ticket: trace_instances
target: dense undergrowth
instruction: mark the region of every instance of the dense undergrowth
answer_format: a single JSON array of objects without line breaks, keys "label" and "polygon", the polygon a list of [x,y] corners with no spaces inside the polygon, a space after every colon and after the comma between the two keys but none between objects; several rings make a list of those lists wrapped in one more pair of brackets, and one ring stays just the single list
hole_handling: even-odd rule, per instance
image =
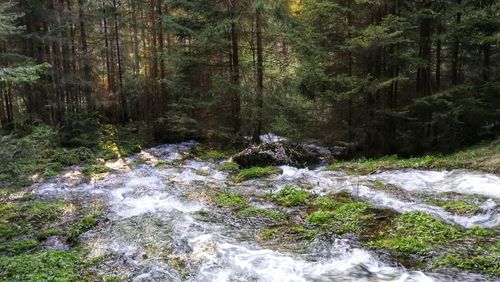
[{"label": "dense undergrowth", "polygon": [[[0,191],[1,196],[0,203],[0,281],[95,281],[100,279],[97,274],[93,272],[92,268],[95,262],[86,258],[87,250],[78,245],[78,236],[98,224],[99,218],[98,213],[88,211],[77,206],[73,203],[65,201],[51,201],[36,199],[29,192],[3,188]],[[52,247],[50,241],[61,242]]]},{"label": "dense undergrowth", "polygon": [[78,141],[82,138],[71,137],[71,142],[62,139],[69,138],[62,130],[58,131],[52,128],[44,126],[30,127],[22,131],[0,136],[1,145],[0,150],[0,181],[3,185],[28,186],[36,181],[57,175],[59,171],[68,166],[75,165],[81,165],[83,174],[89,175],[110,171],[103,165],[105,161],[115,160],[121,157],[130,155],[138,152],[143,148],[152,144],[148,134],[139,134],[134,127],[121,127],[106,125],[92,129],[94,133],[92,142],[86,141]]}]

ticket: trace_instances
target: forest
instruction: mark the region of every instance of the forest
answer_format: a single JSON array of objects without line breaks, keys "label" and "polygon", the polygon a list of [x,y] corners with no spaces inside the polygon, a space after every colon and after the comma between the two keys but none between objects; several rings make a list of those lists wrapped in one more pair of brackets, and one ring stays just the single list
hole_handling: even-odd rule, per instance
[{"label": "forest", "polygon": [[500,277],[500,2],[491,0],[1,0],[0,5],[0,281],[478,281],[494,281]]}]

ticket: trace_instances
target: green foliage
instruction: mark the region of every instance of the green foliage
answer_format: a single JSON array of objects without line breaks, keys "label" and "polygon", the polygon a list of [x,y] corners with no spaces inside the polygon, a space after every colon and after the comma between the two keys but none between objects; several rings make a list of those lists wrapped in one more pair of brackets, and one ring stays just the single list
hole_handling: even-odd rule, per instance
[{"label": "green foliage", "polygon": [[474,272],[481,272],[486,273],[494,277],[500,277],[500,242],[495,244],[489,245],[481,245],[471,252],[464,254],[451,254],[441,258],[437,259],[433,262],[436,267],[454,267],[456,268]]},{"label": "green foliage", "polygon": [[78,221],[74,224],[69,232],[67,240],[72,243],[76,242],[76,241],[80,235],[90,230],[96,226],[97,226],[98,222],[99,222],[98,217],[96,214],[89,214],[82,219]]},{"label": "green foliage", "polygon": [[92,165],[88,165],[82,168],[82,173],[89,176],[97,174],[106,173],[111,171],[112,170],[108,167],[104,165],[100,164],[90,164]]},{"label": "green foliage", "polygon": [[64,146],[75,147],[93,147],[97,145],[99,141],[102,128],[98,120],[95,116],[83,113],[71,113],[65,115],[63,121],[62,126],[59,131],[59,139],[60,143]]},{"label": "green foliage", "polygon": [[251,179],[259,178],[263,178],[274,174],[280,173],[280,169],[273,167],[250,167],[252,168],[243,169],[237,174],[236,179],[237,182],[242,182]]},{"label": "green foliage", "polygon": [[313,204],[320,209],[310,214],[306,219],[309,223],[333,230],[335,232],[340,234],[347,233],[361,233],[369,224],[371,220],[372,222],[375,215],[368,211],[370,205],[364,202],[353,201],[341,202],[330,198],[320,197]]},{"label": "green foliage", "polygon": [[400,214],[394,221],[391,226],[382,231],[377,235],[378,239],[370,242],[366,245],[373,248],[384,248],[393,251],[397,251],[402,253],[415,254],[424,254],[436,247],[444,244],[460,236],[460,230],[455,227],[446,224],[425,213],[417,211]]},{"label": "green foliage", "polygon": [[442,207],[443,208],[447,211],[455,214],[462,215],[473,215],[478,213],[481,211],[481,207],[478,204],[474,203],[470,203],[462,201],[431,201],[430,204]]},{"label": "green foliage", "polygon": [[242,210],[240,210],[237,214],[237,216],[245,218],[264,218],[269,220],[273,222],[274,223],[282,223],[286,220],[286,216],[287,215],[282,212],[273,210],[254,207],[249,207]]},{"label": "green foliage", "polygon": [[218,171],[224,171],[235,172],[239,170],[240,168],[238,164],[234,162],[225,162],[221,164],[218,169],[220,170]]},{"label": "green foliage", "polygon": [[470,235],[482,237],[492,237],[496,236],[497,233],[495,231],[477,226],[474,227],[467,230],[467,234]]},{"label": "green foliage", "polygon": [[246,206],[247,204],[246,200],[240,195],[236,193],[222,192],[224,193],[217,194],[214,198],[215,203],[220,206],[228,208],[242,208]]},{"label": "green foliage", "polygon": [[20,239],[22,240],[8,241],[10,242],[0,243],[0,254],[7,255],[15,255],[24,253],[34,249],[39,246],[38,245],[38,241],[33,239]]},{"label": "green foliage", "polygon": [[53,228],[48,228],[50,229],[45,229],[38,233],[36,237],[37,239],[37,240],[41,241],[45,240],[50,237],[54,236],[58,236],[62,235],[63,232],[59,229]]},{"label": "green foliage", "polygon": [[51,203],[40,201],[31,201],[24,204],[8,203],[0,203],[0,242],[25,234],[28,234],[37,228],[39,228],[45,224],[55,221],[61,216],[65,203],[61,202]]},{"label": "green foliage", "polygon": [[277,194],[272,196],[273,200],[282,206],[287,207],[292,207],[301,206],[305,205],[307,201],[312,195],[307,191],[290,186],[286,186]]},{"label": "green foliage", "polygon": [[28,282],[49,281],[76,281],[79,279],[78,272],[80,265],[80,256],[75,252],[70,252],[54,250],[30,254],[25,254],[9,257],[0,257],[0,280],[5,281],[24,281]]}]

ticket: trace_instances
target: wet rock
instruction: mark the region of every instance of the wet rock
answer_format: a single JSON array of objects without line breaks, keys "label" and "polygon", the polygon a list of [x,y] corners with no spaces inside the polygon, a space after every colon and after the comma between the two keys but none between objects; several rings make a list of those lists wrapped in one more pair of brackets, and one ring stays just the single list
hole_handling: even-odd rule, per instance
[{"label": "wet rock", "polygon": [[52,237],[48,237],[43,243],[43,246],[48,250],[69,250],[69,246],[59,237],[61,236],[50,236]]},{"label": "wet rock", "polygon": [[311,151],[306,150],[303,146],[279,142],[273,143],[265,143],[258,145],[254,145],[233,156],[232,160],[237,163],[243,168],[247,168],[257,166],[268,166],[289,165],[297,167],[305,167],[312,164],[318,164],[320,160],[319,156]]}]

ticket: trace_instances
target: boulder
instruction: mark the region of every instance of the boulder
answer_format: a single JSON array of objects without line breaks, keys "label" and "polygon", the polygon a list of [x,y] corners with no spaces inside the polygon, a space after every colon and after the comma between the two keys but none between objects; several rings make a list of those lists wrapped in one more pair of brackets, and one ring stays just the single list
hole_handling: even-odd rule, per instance
[{"label": "boulder", "polygon": [[257,145],[253,145],[238,153],[232,157],[232,160],[240,165],[240,167],[245,168],[256,166],[269,166],[288,165],[298,167],[305,167],[309,165],[318,164],[321,160],[320,154],[315,153],[311,150],[307,150],[304,146],[300,145],[281,142],[275,142],[273,143],[265,143]]}]

